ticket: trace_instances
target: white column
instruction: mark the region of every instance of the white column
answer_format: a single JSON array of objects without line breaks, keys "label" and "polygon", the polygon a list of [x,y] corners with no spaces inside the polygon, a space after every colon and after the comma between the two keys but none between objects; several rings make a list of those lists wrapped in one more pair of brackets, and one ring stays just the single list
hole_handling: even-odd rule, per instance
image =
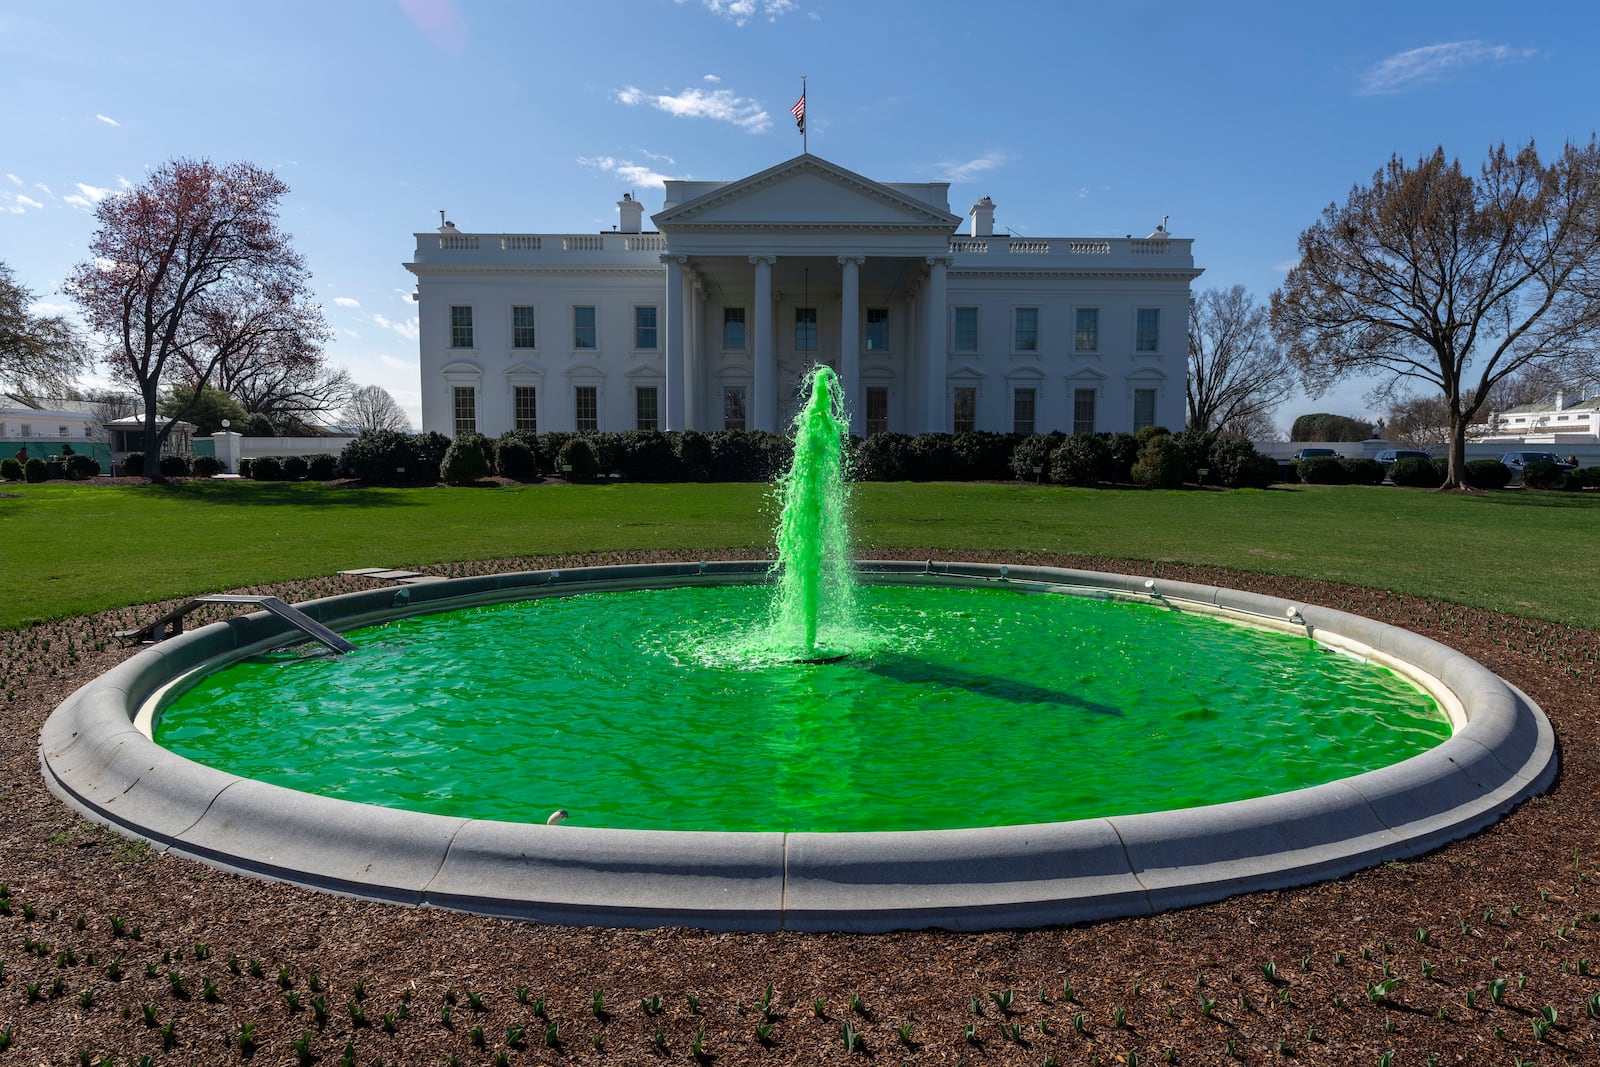
[{"label": "white column", "polygon": [[928,276],[923,289],[923,337],[925,402],[927,406],[925,428],[926,432],[949,432],[949,413],[946,409],[946,383],[948,364],[946,332],[947,310],[947,275],[948,257],[927,257]]},{"label": "white column", "polygon": [[662,256],[667,268],[666,291],[667,304],[665,319],[666,356],[665,360],[666,388],[664,428],[668,430],[682,429],[685,409],[684,395],[685,387],[684,360],[685,321],[684,316],[685,256]]},{"label": "white column", "polygon": [[854,421],[865,417],[859,394],[860,370],[860,346],[859,271],[865,256],[840,256],[836,258],[842,266],[840,363],[840,374],[847,413]]},{"label": "white column", "polygon": [[223,430],[211,435],[215,446],[215,456],[223,465],[225,473],[238,475],[241,449],[240,443],[241,435],[230,430]]},{"label": "white column", "polygon": [[755,267],[753,342],[754,371],[751,404],[753,429],[771,431],[776,430],[776,363],[774,347],[772,282],[772,268],[776,261],[776,256],[750,256],[750,261]]},{"label": "white column", "polygon": [[705,308],[704,281],[697,272],[692,281],[688,318],[687,356],[685,363],[685,418],[684,429],[701,429],[701,399],[704,388],[704,371],[703,324]]}]

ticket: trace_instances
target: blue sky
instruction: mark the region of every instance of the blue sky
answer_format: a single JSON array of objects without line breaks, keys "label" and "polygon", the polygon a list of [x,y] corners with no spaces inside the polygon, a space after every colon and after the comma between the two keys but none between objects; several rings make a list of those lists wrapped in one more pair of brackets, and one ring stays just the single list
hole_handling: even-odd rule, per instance
[{"label": "blue sky", "polygon": [[[959,215],[984,194],[998,202],[997,226],[1040,237],[1143,235],[1167,215],[1175,235],[1193,238],[1200,288],[1242,284],[1264,302],[1293,262],[1299,232],[1397,153],[1412,160],[1440,145],[1475,169],[1492,143],[1588,141],[1600,117],[1592,44],[1600,35],[1600,5],[1584,0],[1532,4],[1401,2],[1182,4],[908,0],[343,0],[268,4],[0,0],[0,254],[46,310],[70,306],[59,286],[90,240],[93,205],[174,156],[250,161],[273,169],[292,187],[282,211],[337,336],[327,354],[363,384],[383,384],[419,422],[415,309],[408,260],[416,232],[437,227],[441,208],[467,232],[590,232],[611,227],[623,191],[659,211],[662,178],[735,179],[800,154],[790,108],[809,76],[810,151],[880,181],[951,181],[951,208]],[[1315,401],[1298,396],[1278,412],[1282,424],[1311,409],[1364,414],[1363,383],[1350,383]]]}]

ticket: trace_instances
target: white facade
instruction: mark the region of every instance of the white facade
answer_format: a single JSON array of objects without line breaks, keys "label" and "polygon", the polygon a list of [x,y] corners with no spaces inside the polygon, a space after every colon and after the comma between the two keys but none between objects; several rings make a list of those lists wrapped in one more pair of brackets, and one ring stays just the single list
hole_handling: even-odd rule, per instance
[{"label": "white facade", "polygon": [[993,234],[994,205],[986,198],[973,205],[967,233],[949,209],[947,183],[877,183],[813,155],[804,155],[733,183],[669,181],[654,233],[642,230],[642,205],[625,196],[617,230],[598,234],[495,234],[462,232],[448,223],[437,232],[416,234],[416,257],[405,266],[418,277],[423,429],[452,434],[469,428],[493,436],[508,430],[784,429],[795,411],[798,382],[812,363],[829,363],[845,382],[853,432],[1133,430],[1149,422],[1177,429],[1184,423],[1189,284],[1197,276],[1188,239],[1172,239],[1161,227],[1148,238],[1023,238]]}]

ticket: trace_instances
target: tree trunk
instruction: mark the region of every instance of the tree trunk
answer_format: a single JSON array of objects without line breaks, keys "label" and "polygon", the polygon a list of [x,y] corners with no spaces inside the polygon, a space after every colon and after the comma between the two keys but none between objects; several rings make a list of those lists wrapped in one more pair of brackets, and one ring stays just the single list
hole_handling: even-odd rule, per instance
[{"label": "tree trunk", "polygon": [[161,448],[161,440],[156,431],[156,426],[161,417],[157,410],[157,396],[153,380],[141,389],[144,405],[144,475],[155,483],[164,480],[160,470]]},{"label": "tree trunk", "polygon": [[1471,488],[1466,478],[1466,463],[1465,454],[1466,432],[1469,419],[1460,414],[1452,414],[1446,481],[1440,488],[1446,490]]}]

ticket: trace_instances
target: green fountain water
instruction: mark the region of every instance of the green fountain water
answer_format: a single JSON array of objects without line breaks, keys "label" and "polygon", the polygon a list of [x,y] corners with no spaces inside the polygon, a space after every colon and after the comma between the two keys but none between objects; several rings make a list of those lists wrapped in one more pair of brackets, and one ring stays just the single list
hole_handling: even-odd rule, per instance
[{"label": "green fountain water", "polygon": [[777,530],[777,561],[772,572],[778,580],[772,623],[775,639],[780,645],[796,650],[796,658],[809,661],[838,658],[841,638],[854,630],[854,603],[848,523],[848,490],[844,475],[843,450],[849,426],[839,381],[833,369],[819,364],[808,373],[801,409],[793,421],[794,450],[790,469],[778,479],[777,488],[782,504]]}]

